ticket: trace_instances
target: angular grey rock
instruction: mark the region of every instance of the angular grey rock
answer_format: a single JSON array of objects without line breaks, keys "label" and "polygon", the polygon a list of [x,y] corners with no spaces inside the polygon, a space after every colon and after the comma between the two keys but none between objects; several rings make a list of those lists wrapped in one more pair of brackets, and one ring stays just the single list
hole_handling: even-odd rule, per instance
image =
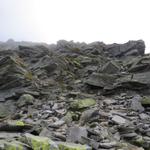
[{"label": "angular grey rock", "polygon": [[114,115],[111,120],[115,123],[119,125],[126,124],[127,122],[127,120],[122,117],[118,116],[119,115]]},{"label": "angular grey rock", "polygon": [[94,149],[99,149],[99,142],[96,141],[87,137],[83,137],[83,143],[84,143],[90,146]]},{"label": "angular grey rock", "polygon": [[0,118],[3,120],[2,118],[6,118],[4,119],[12,117],[16,112],[17,111],[16,108],[15,102],[12,100],[8,100],[4,103],[5,102],[0,102]]},{"label": "angular grey rock", "polygon": [[142,97],[140,95],[136,95],[132,98],[131,103],[131,109],[135,111],[142,112],[144,111],[144,108],[141,104]]},{"label": "angular grey rock", "polygon": [[145,45],[144,41],[140,40],[136,41],[130,41],[124,44],[111,44],[106,46],[105,49],[109,54],[110,56],[117,57],[123,57],[127,55],[128,57],[129,55],[133,56],[131,55],[135,56],[144,55],[145,49]]},{"label": "angular grey rock", "polygon": [[77,144],[73,143],[63,142],[57,142],[57,144],[60,150],[70,149],[77,150],[92,150],[92,148],[90,146],[86,145]]},{"label": "angular grey rock", "polygon": [[111,148],[117,147],[117,143],[114,141],[115,142],[102,143],[99,144],[100,148],[110,149]]},{"label": "angular grey rock", "polygon": [[2,103],[0,103],[0,118],[3,118],[8,117],[11,113],[8,107],[9,106],[7,106]]},{"label": "angular grey rock", "polygon": [[52,58],[47,55],[43,57],[39,60],[37,60],[39,61],[32,66],[32,70],[39,76],[46,74],[47,76],[51,76],[53,72],[57,69],[57,64],[54,59],[53,61]]},{"label": "angular grey rock", "polygon": [[7,90],[12,88],[21,87],[29,85],[31,80],[32,80],[32,74],[31,72],[27,70],[25,63],[18,57],[16,57],[10,56],[12,57],[6,56],[8,57],[3,57],[5,58],[0,59],[0,67],[1,71],[0,76],[0,90],[4,90],[8,89]]},{"label": "angular grey rock", "polygon": [[139,114],[140,119],[145,120],[149,120],[150,118],[150,116],[144,113],[140,113],[142,114]]},{"label": "angular grey rock", "polygon": [[127,63],[129,73],[130,72],[145,72],[150,71],[150,66],[149,68],[150,64],[150,56],[148,55],[146,55],[142,57],[136,57]]},{"label": "angular grey rock", "polygon": [[21,133],[17,133],[16,131],[16,133],[12,132],[0,132],[0,139],[4,139],[17,138],[15,137],[20,138],[21,137]]},{"label": "angular grey rock", "polygon": [[27,105],[32,105],[34,102],[34,97],[32,95],[28,94],[23,94],[19,99],[17,103],[18,106],[21,107]]},{"label": "angular grey rock", "polygon": [[45,137],[52,138],[52,132],[46,128],[43,128],[40,133],[39,136]]},{"label": "angular grey rock", "polygon": [[91,120],[96,117],[99,117],[99,110],[94,108],[90,108],[92,109],[85,110],[82,114],[80,118],[80,124],[83,125],[86,123],[87,123]]},{"label": "angular grey rock", "polygon": [[93,73],[86,81],[85,79],[85,83],[89,85],[98,87],[102,88],[106,87],[104,88],[111,87],[112,87],[114,82],[117,77],[113,75],[109,74],[105,74],[99,73],[100,74],[97,73]]},{"label": "angular grey rock", "polygon": [[120,67],[115,61],[111,61],[107,63],[103,66],[103,67],[101,71],[104,73],[112,74],[116,74],[120,71]]},{"label": "angular grey rock", "polygon": [[126,87],[126,88],[138,90],[139,89],[146,89],[150,87],[150,82],[149,75],[150,77],[150,72],[142,72],[144,73],[139,73],[127,75],[119,78],[115,81],[115,86],[118,87],[116,86],[121,87]]},{"label": "angular grey rock", "polygon": [[55,122],[54,123],[49,125],[49,127],[54,128],[58,128],[65,124],[65,121],[63,120],[59,120]]},{"label": "angular grey rock", "polygon": [[67,132],[67,140],[68,142],[72,142],[76,143],[77,142],[81,143],[82,141],[82,137],[87,137],[87,131],[85,127],[81,127],[75,126],[74,127],[70,127]]},{"label": "angular grey rock", "polygon": [[126,139],[130,139],[136,137],[138,135],[135,133],[129,133],[125,134],[122,134],[121,137]]}]

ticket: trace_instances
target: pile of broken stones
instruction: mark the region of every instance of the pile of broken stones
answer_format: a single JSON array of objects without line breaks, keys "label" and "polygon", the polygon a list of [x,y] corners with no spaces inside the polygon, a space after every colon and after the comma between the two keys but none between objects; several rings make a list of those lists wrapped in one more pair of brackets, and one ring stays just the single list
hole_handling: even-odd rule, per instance
[{"label": "pile of broken stones", "polygon": [[102,42],[95,42],[90,44],[69,42],[62,40],[55,44],[46,46],[42,45],[32,45],[27,46],[19,45],[13,49],[0,49],[0,150],[145,150],[150,150],[150,55],[145,53],[145,46],[144,41],[140,40],[136,41],[130,41],[124,44],[111,44],[107,45]]}]

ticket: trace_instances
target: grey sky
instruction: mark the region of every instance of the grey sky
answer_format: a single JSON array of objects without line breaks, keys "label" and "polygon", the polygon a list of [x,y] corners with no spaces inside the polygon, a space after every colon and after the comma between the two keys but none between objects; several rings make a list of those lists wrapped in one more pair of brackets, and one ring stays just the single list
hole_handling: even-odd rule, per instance
[{"label": "grey sky", "polygon": [[1,19],[0,28],[0,40],[4,41],[8,39],[9,38],[13,38],[17,40],[38,40],[37,35],[38,37],[38,34],[34,27],[35,27],[34,22],[31,17],[32,4],[31,6],[30,4],[30,0],[0,0],[0,21]]},{"label": "grey sky", "polygon": [[55,42],[60,39],[64,39],[69,40],[90,42],[95,41],[103,41],[107,43],[117,42],[121,43],[130,40],[134,40],[141,39],[145,40],[147,47],[147,53],[150,49],[150,9],[150,0],[0,0],[0,41],[5,41],[10,38],[12,38],[18,41],[35,41],[46,42],[50,43]]}]

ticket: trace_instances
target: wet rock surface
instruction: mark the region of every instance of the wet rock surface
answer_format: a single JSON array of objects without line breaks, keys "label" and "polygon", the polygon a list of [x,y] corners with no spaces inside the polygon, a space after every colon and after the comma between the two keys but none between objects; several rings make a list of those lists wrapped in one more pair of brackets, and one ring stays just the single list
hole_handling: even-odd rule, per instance
[{"label": "wet rock surface", "polygon": [[0,150],[47,150],[52,149],[57,150],[101,150],[105,149],[112,150],[137,150],[150,149],[150,59],[150,55],[145,53],[145,46],[144,41],[140,40],[136,41],[130,41],[124,44],[111,44],[107,45],[102,42],[94,42],[89,44],[69,42],[62,40],[52,45],[39,44],[17,43],[13,41],[0,44],[0,134]]}]

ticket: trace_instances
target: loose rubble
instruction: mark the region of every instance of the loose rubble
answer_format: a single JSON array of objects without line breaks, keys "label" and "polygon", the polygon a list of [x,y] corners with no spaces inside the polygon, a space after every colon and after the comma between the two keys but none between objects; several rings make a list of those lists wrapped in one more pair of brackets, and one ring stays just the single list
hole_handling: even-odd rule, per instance
[{"label": "loose rubble", "polygon": [[130,41],[124,44],[106,44],[102,42],[94,42],[89,44],[83,43],[77,43],[62,40],[57,42],[57,44],[49,45],[42,43],[22,43],[11,41],[4,43],[0,43],[0,133],[0,150],[107,150],[150,150],[150,59],[150,55],[145,53],[145,46],[144,41],[140,40],[136,41]]}]

